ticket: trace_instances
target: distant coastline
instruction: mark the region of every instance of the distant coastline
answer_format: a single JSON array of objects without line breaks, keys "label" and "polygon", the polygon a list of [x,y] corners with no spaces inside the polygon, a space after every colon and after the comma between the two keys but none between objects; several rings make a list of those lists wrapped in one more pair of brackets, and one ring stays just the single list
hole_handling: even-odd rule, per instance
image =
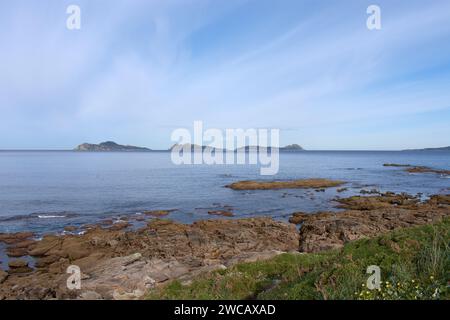
[{"label": "distant coastline", "polygon": [[401,150],[404,151],[450,151],[450,146],[446,146],[448,147],[441,147],[431,148],[415,149],[411,149]]},{"label": "distant coastline", "polygon": [[[129,145],[122,145],[112,141],[108,141],[97,144],[83,143],[72,149],[0,149],[0,152],[170,152],[176,146],[180,146],[179,144],[175,144],[167,149],[153,149],[145,147]],[[442,147],[415,149],[380,150],[369,150],[371,149],[364,150],[360,149],[354,150],[326,149],[305,149],[297,144],[293,144],[278,148],[280,152],[290,152],[294,153],[301,152],[425,152],[429,151],[444,152],[450,152],[450,146]],[[246,147],[241,147],[234,150],[235,152],[250,151],[254,152],[258,150],[261,151],[266,150],[266,147],[256,146],[244,146]],[[208,146],[202,146],[191,144],[191,150],[195,150],[197,148],[201,148],[202,151],[207,150],[217,152],[221,150],[225,153],[226,149],[221,149]],[[270,149],[276,149],[274,148],[269,148]]]},{"label": "distant coastline", "polygon": [[[71,151],[84,152],[143,152],[166,151],[171,151],[175,148],[182,149],[184,150],[189,149],[193,152],[200,150],[205,151],[205,150],[217,152],[224,152],[228,150],[224,149],[221,149],[208,146],[202,146],[191,144],[182,145],[178,144],[174,144],[173,146],[166,150],[154,150],[149,148],[137,146],[127,145],[122,145],[112,141],[108,141],[97,144],[85,143],[79,145]],[[235,149],[234,152],[250,152],[273,150],[277,149],[282,152],[296,152],[305,151],[300,145],[296,144],[292,144],[287,146],[279,148],[270,147],[252,146],[247,146]]]}]

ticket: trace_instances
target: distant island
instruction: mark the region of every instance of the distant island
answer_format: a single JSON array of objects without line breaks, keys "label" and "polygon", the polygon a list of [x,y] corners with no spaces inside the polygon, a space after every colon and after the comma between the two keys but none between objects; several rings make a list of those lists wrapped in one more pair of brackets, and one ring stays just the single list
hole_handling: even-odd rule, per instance
[{"label": "distant island", "polygon": [[402,151],[450,151],[450,146],[445,147],[430,148],[416,149],[408,149]]},{"label": "distant island", "polygon": [[75,151],[94,152],[115,152],[113,151],[122,152],[132,152],[141,151],[143,152],[148,151],[152,151],[151,149],[143,147],[140,147],[128,145],[121,145],[116,143],[112,141],[107,141],[99,144],[95,144],[85,143],[79,145],[74,149]]},{"label": "distant island", "polygon": [[[287,146],[279,148],[272,147],[252,146],[247,146],[238,148],[233,150],[235,152],[248,152],[267,151],[267,149],[272,150],[278,149],[281,152],[292,152],[305,151],[300,145],[296,144],[292,144]],[[186,149],[190,148],[192,152],[199,150],[205,151],[224,152],[228,150],[224,149],[216,148],[209,146],[202,146],[194,144],[175,144],[169,148],[169,152],[175,148],[182,149],[180,148]]]},{"label": "distant island", "polygon": [[[74,151],[87,152],[138,152],[161,151],[171,151],[175,148],[185,150],[190,148],[192,152],[200,150],[202,151],[219,152],[225,152],[227,149],[222,149],[216,148],[209,146],[203,146],[192,144],[175,144],[166,150],[155,150],[148,148],[129,145],[122,145],[112,141],[108,141],[97,144],[85,143],[79,145],[73,149]],[[234,152],[252,152],[261,151],[274,150],[278,148],[255,146],[246,146],[239,148],[235,149]],[[279,152],[292,152],[305,151],[300,145],[296,144],[292,144],[284,147],[279,148]]]}]

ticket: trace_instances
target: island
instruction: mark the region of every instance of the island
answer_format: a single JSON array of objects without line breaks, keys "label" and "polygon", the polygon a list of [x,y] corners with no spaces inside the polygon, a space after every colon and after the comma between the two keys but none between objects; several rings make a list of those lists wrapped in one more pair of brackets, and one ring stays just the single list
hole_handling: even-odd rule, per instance
[{"label": "island", "polygon": [[448,147],[441,147],[431,148],[415,149],[411,149],[401,150],[404,151],[450,151],[450,146],[446,146]]},{"label": "island", "polygon": [[92,152],[142,152],[153,151],[148,148],[128,145],[120,145],[115,142],[111,141],[108,141],[97,144],[84,143],[77,146],[73,151]]}]

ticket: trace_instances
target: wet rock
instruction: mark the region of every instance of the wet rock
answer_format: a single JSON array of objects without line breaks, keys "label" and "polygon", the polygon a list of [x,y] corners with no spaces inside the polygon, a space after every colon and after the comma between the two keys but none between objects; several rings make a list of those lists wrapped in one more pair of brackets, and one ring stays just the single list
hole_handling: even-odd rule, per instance
[{"label": "wet rock", "polygon": [[7,244],[13,244],[21,242],[26,240],[34,236],[34,234],[30,232],[20,232],[16,233],[10,233],[4,234],[6,233],[0,234],[0,242],[3,242]]},{"label": "wet rock", "polygon": [[8,275],[8,273],[0,269],[0,284],[1,284],[7,279]]},{"label": "wet rock", "polygon": [[417,167],[413,167],[406,169],[407,172],[412,173],[433,173],[443,175],[450,175],[450,170],[443,170],[435,169],[423,166],[415,166]]},{"label": "wet rock", "polygon": [[281,189],[304,188],[320,189],[325,188],[341,186],[345,182],[323,179],[304,179],[302,180],[280,181],[241,181],[225,186],[234,190],[262,190]]},{"label": "wet rock", "polygon": [[23,274],[30,273],[34,270],[33,269],[27,266],[23,267],[15,268],[10,268],[8,272],[10,273],[8,274]]},{"label": "wet rock", "polygon": [[78,228],[74,226],[68,226],[64,227],[64,230],[68,232],[72,232],[77,230]]},{"label": "wet rock", "polygon": [[309,215],[308,213],[300,212],[295,212],[297,213],[293,213],[293,215],[289,218],[289,222],[295,224],[300,224],[304,222],[308,217]]},{"label": "wet rock", "polygon": [[208,214],[212,215],[216,215],[228,217],[233,217],[234,215],[231,211],[219,210],[210,210],[212,211],[208,211]]},{"label": "wet rock", "polygon": [[359,192],[362,194],[380,194],[380,192],[376,189],[366,190],[364,189]]},{"label": "wet rock", "polygon": [[28,255],[28,249],[26,248],[17,248],[11,247],[6,250],[6,254],[10,257],[22,257]]},{"label": "wet rock", "polygon": [[21,268],[26,267],[28,266],[28,262],[22,259],[13,259],[9,261],[8,266],[11,268]]},{"label": "wet rock", "polygon": [[405,208],[414,209],[420,200],[413,196],[405,194],[395,194],[387,193],[379,196],[355,196],[347,198],[337,199],[335,200],[340,203],[339,207],[344,209],[365,210],[371,210],[385,208],[389,208],[394,205]]},{"label": "wet rock", "polygon": [[411,167],[411,165],[409,164],[402,164],[390,163],[386,163],[384,164],[383,165],[383,166],[388,167]]},{"label": "wet rock", "polygon": [[131,225],[127,222],[123,221],[123,222],[114,223],[109,229],[113,231],[117,231],[125,229],[129,227]]},{"label": "wet rock", "polygon": [[144,215],[156,217],[161,217],[166,216],[171,212],[168,210],[154,210],[152,211],[146,211],[142,212]]}]

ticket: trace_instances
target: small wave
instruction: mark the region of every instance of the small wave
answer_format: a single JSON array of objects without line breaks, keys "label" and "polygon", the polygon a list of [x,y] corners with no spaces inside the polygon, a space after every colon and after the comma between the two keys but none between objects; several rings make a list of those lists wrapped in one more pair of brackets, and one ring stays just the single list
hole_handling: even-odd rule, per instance
[{"label": "small wave", "polygon": [[65,218],[68,216],[60,215],[37,215],[38,218],[42,219],[46,219],[61,218]]}]

